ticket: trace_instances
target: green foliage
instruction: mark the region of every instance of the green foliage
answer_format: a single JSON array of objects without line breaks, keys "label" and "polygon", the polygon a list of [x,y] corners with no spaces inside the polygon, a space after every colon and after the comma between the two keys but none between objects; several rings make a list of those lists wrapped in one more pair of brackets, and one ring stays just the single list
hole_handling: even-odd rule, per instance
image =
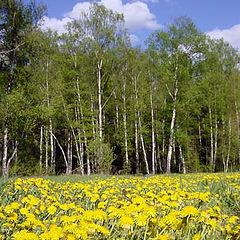
[{"label": "green foliage", "polygon": [[[114,155],[113,150],[108,143],[105,143],[101,144],[100,140],[98,139],[90,142],[89,141],[87,152],[90,158],[91,163],[92,162],[96,161],[98,166],[96,172],[99,173],[110,173],[111,168],[113,160],[115,159]],[[100,157],[100,146],[102,145],[102,157]],[[98,160],[101,159],[101,161]]]},{"label": "green foliage", "polygon": [[[145,173],[145,166],[140,136],[142,135],[150,170],[152,165],[153,131],[155,139],[155,157],[156,169],[166,172],[166,159],[171,146],[173,150],[171,158],[172,169],[178,172],[182,165],[179,148],[182,149],[188,172],[216,170],[222,172],[227,162],[229,170],[239,169],[240,163],[240,94],[239,53],[223,40],[212,40],[198,30],[191,19],[184,17],[177,19],[165,29],[153,33],[147,41],[147,50],[140,50],[130,46],[129,35],[124,26],[123,16],[95,3],[91,4],[90,11],[77,20],[68,23],[67,32],[62,35],[48,30],[44,32],[38,29],[38,23],[44,11],[44,7],[13,0],[2,0],[0,4],[0,40],[0,69],[0,125],[1,129],[0,138],[4,139],[4,129],[8,129],[7,143],[9,160],[15,148],[15,142],[19,143],[17,164],[12,158],[10,165],[12,175],[31,175],[36,173],[39,167],[40,155],[43,164],[48,159],[49,170],[56,168],[58,173],[63,173],[68,163],[75,171],[83,166],[85,173],[89,167],[92,173],[109,172],[114,159],[118,160],[125,173],[134,172],[139,168]],[[102,101],[102,130],[99,126],[99,97]],[[125,140],[127,140],[129,163],[126,167],[126,152]],[[171,126],[174,122],[172,134],[173,142],[170,144]],[[2,141],[0,153],[3,157],[4,149]],[[98,76],[102,77],[99,91],[98,84]],[[173,122],[173,111],[177,114]],[[103,131],[102,141],[98,138]],[[119,148],[117,154],[112,150]],[[87,166],[89,157],[91,166]],[[99,70],[99,62],[103,64]],[[139,164],[136,160],[138,152]],[[66,161],[62,158],[65,153]]]}]

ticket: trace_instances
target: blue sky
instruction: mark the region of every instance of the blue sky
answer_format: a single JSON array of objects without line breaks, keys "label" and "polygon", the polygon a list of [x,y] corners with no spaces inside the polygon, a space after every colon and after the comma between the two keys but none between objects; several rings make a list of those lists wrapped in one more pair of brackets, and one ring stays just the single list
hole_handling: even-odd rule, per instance
[{"label": "blue sky", "polygon": [[[154,30],[162,29],[176,18],[180,16],[186,16],[191,17],[200,30],[207,33],[212,37],[217,38],[223,37],[227,41],[231,43],[235,47],[240,48],[240,0],[159,0],[98,0],[103,4],[112,10],[121,12],[124,14],[126,21],[126,26],[131,33],[132,39],[135,44],[142,43],[147,36]],[[86,0],[37,0],[47,5],[48,11],[48,15],[45,19],[44,28],[51,28],[60,32],[64,32],[64,24],[70,20],[70,18],[77,18],[80,14],[81,11],[87,11],[90,2]]]}]

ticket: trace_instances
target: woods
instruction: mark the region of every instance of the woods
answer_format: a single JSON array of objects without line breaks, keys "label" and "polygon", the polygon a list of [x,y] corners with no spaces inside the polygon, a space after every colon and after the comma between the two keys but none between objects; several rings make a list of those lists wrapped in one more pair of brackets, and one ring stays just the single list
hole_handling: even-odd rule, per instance
[{"label": "woods", "polygon": [[89,12],[83,14],[78,20],[74,20],[66,26],[66,32],[60,36],[57,32],[41,31],[41,19],[45,12],[45,7],[32,4],[26,5],[20,0],[1,0],[0,5],[0,148],[1,175],[5,177],[19,175],[77,173],[84,175],[99,173],[109,173],[113,168],[126,173],[171,173],[233,171],[240,170],[240,91],[239,52],[223,40],[214,40],[200,31],[190,19],[183,17],[177,19],[165,29],[154,32],[147,38],[144,50],[131,45],[129,32],[124,27],[123,16],[95,3],[91,5]]}]

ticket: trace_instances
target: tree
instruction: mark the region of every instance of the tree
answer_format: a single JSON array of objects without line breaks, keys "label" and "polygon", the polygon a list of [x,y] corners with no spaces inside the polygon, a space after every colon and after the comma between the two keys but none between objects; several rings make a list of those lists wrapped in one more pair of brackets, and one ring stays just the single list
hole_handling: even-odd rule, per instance
[{"label": "tree", "polygon": [[[2,101],[6,99],[5,104],[6,102],[5,108],[9,110],[9,103],[7,99],[9,99],[23,83],[28,77],[23,67],[28,64],[28,55],[31,53],[27,51],[29,42],[27,38],[29,33],[35,28],[37,27],[40,17],[41,18],[44,8],[40,6],[36,6],[32,1],[29,5],[24,5],[23,1],[19,0],[3,0],[0,4],[0,60],[1,74],[3,81],[1,88]],[[8,157],[10,140],[9,137],[9,129],[11,112],[6,111],[2,121],[3,141],[2,173],[5,179],[8,177],[10,164],[17,150],[17,144],[10,157]]]}]

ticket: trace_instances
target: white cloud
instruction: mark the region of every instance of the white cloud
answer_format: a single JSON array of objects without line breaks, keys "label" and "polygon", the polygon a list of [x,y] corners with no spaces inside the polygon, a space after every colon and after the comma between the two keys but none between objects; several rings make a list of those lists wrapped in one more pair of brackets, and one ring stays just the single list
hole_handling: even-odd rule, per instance
[{"label": "white cloud", "polygon": [[[125,19],[125,24],[126,28],[132,32],[137,30],[146,29],[154,30],[158,29],[162,26],[157,22],[156,17],[150,10],[147,4],[142,1],[137,1],[129,3],[124,4],[122,0],[100,0],[99,3],[112,10],[123,14]],[[55,30],[56,30],[60,33],[64,32],[64,25],[71,20],[69,18],[77,19],[85,12],[89,11],[90,2],[86,1],[86,2],[77,3],[73,8],[71,12],[66,13],[62,19],[44,17],[44,20],[42,28],[45,29],[49,28]]]},{"label": "white cloud", "polygon": [[123,4],[123,9],[122,13],[123,13],[125,18],[126,26],[130,31],[140,29],[146,29],[155,30],[160,28],[161,26],[157,21],[155,15],[151,13],[146,3],[145,3],[139,1],[132,3],[128,3],[124,5]]},{"label": "white cloud", "polygon": [[[143,2],[147,2],[147,3],[151,2],[152,3],[156,3],[160,1],[158,0],[140,0]],[[163,0],[166,1],[170,1],[168,0]],[[135,1],[137,0],[133,0]]]},{"label": "white cloud", "polygon": [[73,7],[72,11],[64,15],[65,17],[69,17],[74,19],[78,19],[82,14],[83,13],[88,12],[89,10],[90,4],[91,6],[90,2],[80,2],[82,3],[78,3]]},{"label": "white cloud", "polygon": [[[168,3],[173,0],[141,0],[141,2],[152,3],[157,3],[161,1],[164,2]],[[137,0],[132,0],[132,2],[139,1]]]},{"label": "white cloud", "polygon": [[71,21],[71,19],[67,17],[62,19],[50,18],[49,18],[45,16],[44,16],[42,22],[42,26],[40,27],[44,30],[50,29],[56,31],[60,34],[64,33],[65,31],[65,27],[64,27],[67,23]]},{"label": "white cloud", "polygon": [[219,39],[222,38],[226,41],[230,43],[233,47],[240,49],[240,24],[238,24],[228,29],[216,29],[211,31],[207,33],[211,38]]},{"label": "white cloud", "polygon": [[139,37],[134,34],[130,34],[130,40],[132,45],[135,46],[139,44],[140,42],[140,41]]}]

